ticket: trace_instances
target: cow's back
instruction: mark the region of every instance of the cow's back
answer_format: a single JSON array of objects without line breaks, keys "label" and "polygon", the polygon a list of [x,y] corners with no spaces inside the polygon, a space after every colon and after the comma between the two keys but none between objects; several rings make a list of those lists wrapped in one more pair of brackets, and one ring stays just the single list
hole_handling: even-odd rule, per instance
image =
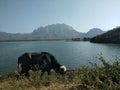
[{"label": "cow's back", "polygon": [[49,55],[49,53],[43,52],[39,53],[31,53],[31,66],[33,66],[38,65],[40,69],[41,68],[42,69],[51,68],[51,59]]}]

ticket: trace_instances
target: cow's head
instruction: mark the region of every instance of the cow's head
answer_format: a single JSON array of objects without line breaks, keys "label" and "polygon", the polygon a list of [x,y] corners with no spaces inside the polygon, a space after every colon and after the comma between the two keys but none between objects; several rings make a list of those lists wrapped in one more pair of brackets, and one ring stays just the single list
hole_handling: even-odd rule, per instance
[{"label": "cow's head", "polygon": [[56,73],[65,74],[67,70],[65,66],[58,66],[60,67],[54,68],[54,69]]},{"label": "cow's head", "polygon": [[60,66],[59,71],[60,74],[65,74],[67,70],[65,66]]}]

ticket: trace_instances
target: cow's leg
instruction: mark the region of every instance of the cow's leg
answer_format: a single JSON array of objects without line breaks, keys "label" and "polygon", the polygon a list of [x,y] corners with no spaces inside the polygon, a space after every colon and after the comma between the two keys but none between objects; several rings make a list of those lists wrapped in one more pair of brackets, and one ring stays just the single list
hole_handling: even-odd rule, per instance
[{"label": "cow's leg", "polygon": [[44,75],[45,71],[46,70],[42,70],[41,72],[41,76]]},{"label": "cow's leg", "polygon": [[29,77],[29,73],[28,73],[30,68],[25,66],[23,66],[21,72],[21,74],[23,74],[27,77]]},{"label": "cow's leg", "polygon": [[29,71],[25,72],[25,76],[29,78],[30,76],[28,72]]},{"label": "cow's leg", "polygon": [[29,73],[27,72],[30,70],[24,71],[26,70],[22,70],[21,73],[21,75],[26,75],[24,76],[29,77]]},{"label": "cow's leg", "polygon": [[50,70],[51,69],[47,70],[48,75],[52,74],[50,72]]}]

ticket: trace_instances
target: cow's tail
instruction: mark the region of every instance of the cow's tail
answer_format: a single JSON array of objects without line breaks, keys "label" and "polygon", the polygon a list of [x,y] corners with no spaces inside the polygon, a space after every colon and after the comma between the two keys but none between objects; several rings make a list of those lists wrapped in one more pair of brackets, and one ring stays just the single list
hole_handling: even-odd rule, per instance
[{"label": "cow's tail", "polygon": [[18,59],[18,64],[17,62],[18,66],[18,74],[21,74],[21,68],[20,57]]},{"label": "cow's tail", "polygon": [[18,74],[20,74],[20,63],[18,63]]}]

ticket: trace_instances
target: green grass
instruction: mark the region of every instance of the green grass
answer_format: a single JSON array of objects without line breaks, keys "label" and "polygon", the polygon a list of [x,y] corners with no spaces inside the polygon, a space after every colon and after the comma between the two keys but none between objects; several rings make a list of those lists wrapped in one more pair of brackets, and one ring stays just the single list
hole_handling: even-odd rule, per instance
[{"label": "green grass", "polygon": [[84,90],[119,90],[120,88],[120,60],[117,58],[115,59],[113,64],[111,64],[107,63],[105,59],[101,56],[99,56],[99,60],[102,62],[103,66],[98,66],[97,64],[93,64],[92,62],[92,67],[84,66],[80,68],[68,71],[65,75],[60,75],[54,72],[50,75],[45,74],[44,76],[40,77],[40,71],[38,71],[34,72],[30,71],[30,77],[28,80],[26,77],[22,76],[20,76],[18,80],[17,80],[16,76],[18,75],[17,72],[12,73],[7,75],[4,75],[0,76],[0,90],[81,90],[79,89]]}]

